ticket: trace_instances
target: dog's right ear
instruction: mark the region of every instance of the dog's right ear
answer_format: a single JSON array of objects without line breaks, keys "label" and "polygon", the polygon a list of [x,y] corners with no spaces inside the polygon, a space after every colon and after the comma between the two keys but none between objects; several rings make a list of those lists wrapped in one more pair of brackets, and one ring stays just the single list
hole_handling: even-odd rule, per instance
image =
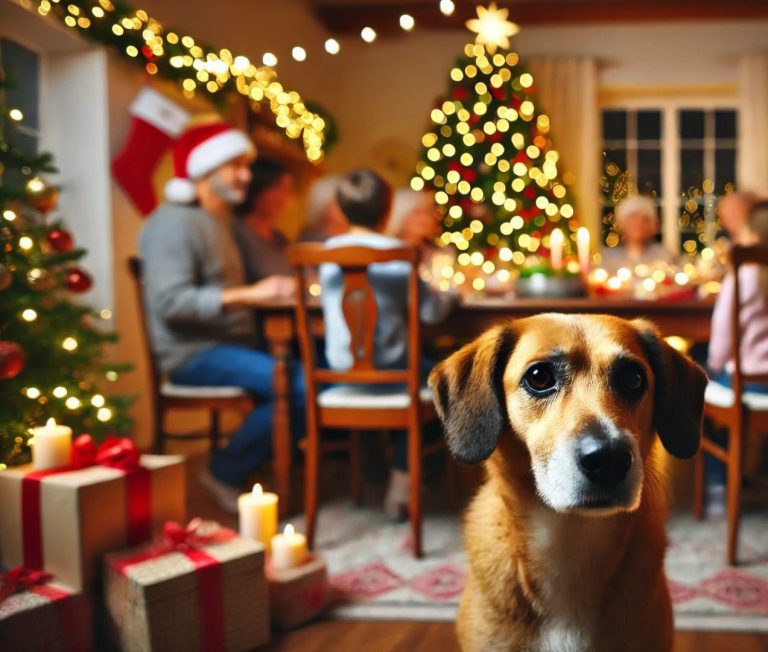
[{"label": "dog's right ear", "polygon": [[503,384],[503,373],[517,339],[513,324],[509,323],[493,328],[437,365],[430,375],[428,380],[439,417],[444,425],[448,447],[459,462],[466,464],[477,464],[489,457],[497,445],[500,433],[507,420]]}]

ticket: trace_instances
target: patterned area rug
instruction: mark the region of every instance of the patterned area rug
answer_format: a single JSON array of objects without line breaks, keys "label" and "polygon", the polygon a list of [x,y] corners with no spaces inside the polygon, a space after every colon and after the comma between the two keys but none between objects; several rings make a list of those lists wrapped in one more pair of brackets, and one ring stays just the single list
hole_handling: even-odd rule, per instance
[{"label": "patterned area rug", "polygon": [[[427,515],[424,525],[425,558],[416,561],[410,553],[411,545],[409,524],[391,524],[379,510],[355,508],[340,502],[324,507],[319,514],[318,546],[326,558],[332,583],[337,599],[333,616],[346,619],[454,620],[465,577],[465,559],[462,546],[459,518],[455,515]],[[676,628],[682,630],[704,630],[768,632],[768,513],[746,514],[742,520],[740,555],[745,564],[732,569],[724,565],[725,521],[714,517],[700,523],[685,515],[671,517],[668,527],[670,545],[666,560],[666,569],[674,604]]]}]

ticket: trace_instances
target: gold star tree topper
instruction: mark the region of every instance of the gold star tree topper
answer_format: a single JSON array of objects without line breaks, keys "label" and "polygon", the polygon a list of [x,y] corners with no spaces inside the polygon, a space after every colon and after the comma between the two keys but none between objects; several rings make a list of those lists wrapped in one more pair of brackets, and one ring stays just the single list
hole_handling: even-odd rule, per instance
[{"label": "gold star tree topper", "polygon": [[515,23],[507,20],[509,10],[505,8],[499,9],[493,1],[487,8],[482,6],[476,8],[478,18],[469,19],[466,23],[466,27],[477,34],[475,42],[480,45],[484,45],[492,55],[496,50],[498,46],[508,50],[510,46],[509,38],[519,32],[519,26]]}]

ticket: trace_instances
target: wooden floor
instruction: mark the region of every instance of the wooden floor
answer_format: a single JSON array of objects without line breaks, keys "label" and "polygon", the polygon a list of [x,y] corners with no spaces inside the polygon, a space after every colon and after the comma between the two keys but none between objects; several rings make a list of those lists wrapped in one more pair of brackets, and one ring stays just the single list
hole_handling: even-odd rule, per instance
[{"label": "wooden floor", "polygon": [[[295,632],[277,635],[269,649],[281,652],[339,652],[348,651],[381,652],[458,652],[459,648],[455,637],[453,623],[407,622],[370,622],[324,621],[307,626]],[[674,652],[768,652],[768,635],[690,632],[676,633]]]}]

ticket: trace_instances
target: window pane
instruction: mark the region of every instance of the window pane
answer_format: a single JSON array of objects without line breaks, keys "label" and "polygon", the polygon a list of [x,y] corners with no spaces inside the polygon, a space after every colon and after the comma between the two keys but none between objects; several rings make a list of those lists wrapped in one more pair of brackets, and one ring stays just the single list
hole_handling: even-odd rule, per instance
[{"label": "window pane", "polygon": [[8,84],[6,88],[6,108],[19,108],[25,114],[22,123],[24,127],[36,130],[39,129],[38,87],[38,55],[12,41],[5,39],[0,39],[0,63],[5,71]]},{"label": "window pane", "polygon": [[659,140],[661,137],[661,112],[656,110],[643,110],[637,112],[637,134],[638,140]]},{"label": "window pane", "polygon": [[735,183],[736,155],[736,150],[731,148],[720,148],[715,151],[715,192],[718,194],[724,194],[726,185]]},{"label": "window pane", "polygon": [[625,149],[606,149],[604,153],[604,165],[611,163],[613,163],[620,168],[618,169],[623,172],[627,169],[627,153]]},{"label": "window pane", "polygon": [[637,153],[638,166],[637,179],[637,185],[640,192],[644,194],[661,194],[662,190],[661,185],[661,151],[658,149],[640,149]]},{"label": "window pane", "polygon": [[627,130],[626,129],[626,120],[627,112],[622,110],[603,110],[603,140],[622,140],[626,139]]},{"label": "window pane", "polygon": [[719,110],[715,112],[715,138],[720,139],[726,138],[729,139],[733,139],[737,137],[737,114],[735,110]]},{"label": "window pane", "polygon": [[703,110],[682,110],[680,113],[680,138],[685,139],[691,138],[698,139],[704,138],[704,131],[705,123]]},{"label": "window pane", "polygon": [[680,190],[685,193],[691,187],[700,187],[704,176],[704,151],[700,148],[683,148],[680,153],[680,176],[681,186]]}]

